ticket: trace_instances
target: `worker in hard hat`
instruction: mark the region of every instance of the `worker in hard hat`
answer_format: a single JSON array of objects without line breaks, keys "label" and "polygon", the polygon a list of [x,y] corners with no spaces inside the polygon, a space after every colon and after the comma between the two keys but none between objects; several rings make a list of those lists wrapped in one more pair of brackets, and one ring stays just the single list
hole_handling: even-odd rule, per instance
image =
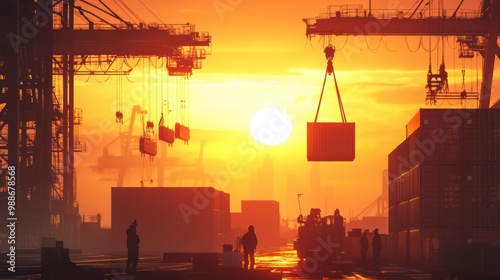
[{"label": "worker in hard hat", "polygon": [[255,260],[254,255],[258,241],[254,231],[254,226],[250,225],[248,228],[248,232],[244,234],[240,241],[240,245],[244,246],[243,247],[244,255],[244,268],[248,270],[249,261],[250,259],[250,269],[254,269]]}]

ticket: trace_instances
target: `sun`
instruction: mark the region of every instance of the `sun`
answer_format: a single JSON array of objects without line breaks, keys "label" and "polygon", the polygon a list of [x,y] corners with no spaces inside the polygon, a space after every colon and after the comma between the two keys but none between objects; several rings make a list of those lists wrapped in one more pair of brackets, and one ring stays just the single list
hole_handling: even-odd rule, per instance
[{"label": "sun", "polygon": [[292,123],[288,115],[282,110],[272,107],[268,107],[258,110],[252,117],[250,123],[250,132],[254,139],[260,143],[266,145],[277,145],[281,144],[287,140],[291,134],[292,128]]}]

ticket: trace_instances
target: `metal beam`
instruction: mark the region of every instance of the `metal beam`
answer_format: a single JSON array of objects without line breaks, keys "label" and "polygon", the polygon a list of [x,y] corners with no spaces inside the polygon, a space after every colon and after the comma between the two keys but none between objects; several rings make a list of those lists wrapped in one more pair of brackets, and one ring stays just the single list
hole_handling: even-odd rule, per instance
[{"label": "metal beam", "polygon": [[382,35],[421,36],[425,35],[448,36],[484,35],[488,33],[490,28],[490,20],[486,18],[468,19],[451,19],[437,18],[415,19],[403,18],[379,19],[372,17],[330,17],[332,18],[305,19],[307,36],[322,35]]},{"label": "metal beam", "polygon": [[69,54],[69,47],[72,47],[74,55],[115,55],[122,56],[126,55],[133,56],[169,56],[173,54],[172,48],[184,46],[196,46],[205,47],[210,46],[211,40],[210,36],[201,36],[195,32],[188,34],[172,34],[172,30],[136,29],[131,30],[72,30],[73,39],[68,41],[68,30],[53,30],[53,47],[54,55],[58,55]]},{"label": "metal beam", "polygon": [[486,42],[487,41],[482,73],[482,79],[480,93],[480,101],[479,108],[489,108],[494,68],[495,59],[499,48],[497,43],[497,39],[500,31],[500,1],[492,2],[490,17],[489,21],[490,23],[488,34],[485,38]]}]

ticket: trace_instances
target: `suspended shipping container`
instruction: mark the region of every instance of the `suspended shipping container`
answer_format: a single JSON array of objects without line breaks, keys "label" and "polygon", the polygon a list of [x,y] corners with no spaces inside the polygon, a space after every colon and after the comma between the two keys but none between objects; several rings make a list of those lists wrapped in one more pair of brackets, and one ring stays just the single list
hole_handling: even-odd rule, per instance
[{"label": "suspended shipping container", "polygon": [[157,142],[145,137],[140,137],[139,142],[139,149],[142,154],[146,154],[152,156],[156,156],[157,152]]},{"label": "suspended shipping container", "polygon": [[355,157],[355,123],[338,123],[316,122],[309,122],[307,125],[307,157],[308,161],[353,161]]},{"label": "suspended shipping container", "polygon": [[159,139],[162,141],[166,142],[171,145],[172,144],[174,143],[175,139],[175,131],[167,127],[160,125],[159,128]]},{"label": "suspended shipping container", "polygon": [[189,127],[187,127],[179,123],[175,123],[175,137],[182,140],[187,142],[188,141],[190,140],[190,131]]}]

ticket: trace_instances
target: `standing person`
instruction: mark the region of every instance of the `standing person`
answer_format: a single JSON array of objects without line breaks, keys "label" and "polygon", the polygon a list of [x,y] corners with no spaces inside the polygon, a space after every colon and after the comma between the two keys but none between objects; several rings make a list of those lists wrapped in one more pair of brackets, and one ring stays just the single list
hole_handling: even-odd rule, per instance
[{"label": "standing person", "polygon": [[250,269],[254,269],[255,260],[254,255],[258,241],[256,236],[254,232],[254,226],[250,225],[248,228],[248,232],[244,234],[240,241],[240,243],[243,247],[244,253],[244,268],[248,270],[249,259],[250,257]]},{"label": "standing person", "polygon": [[361,252],[361,261],[363,265],[365,265],[367,260],[367,252],[369,244],[368,239],[366,235],[366,231],[365,230],[359,240],[360,244]]},{"label": "standing person", "polygon": [[379,265],[380,263],[380,252],[382,249],[382,245],[381,238],[378,232],[379,230],[377,227],[374,231],[374,236],[372,240],[373,259],[375,265]]},{"label": "standing person", "polygon": [[139,247],[140,239],[138,235],[137,234],[137,220],[134,220],[133,224],[126,229],[127,239],[128,256],[127,261],[126,272],[135,272],[138,262]]}]

